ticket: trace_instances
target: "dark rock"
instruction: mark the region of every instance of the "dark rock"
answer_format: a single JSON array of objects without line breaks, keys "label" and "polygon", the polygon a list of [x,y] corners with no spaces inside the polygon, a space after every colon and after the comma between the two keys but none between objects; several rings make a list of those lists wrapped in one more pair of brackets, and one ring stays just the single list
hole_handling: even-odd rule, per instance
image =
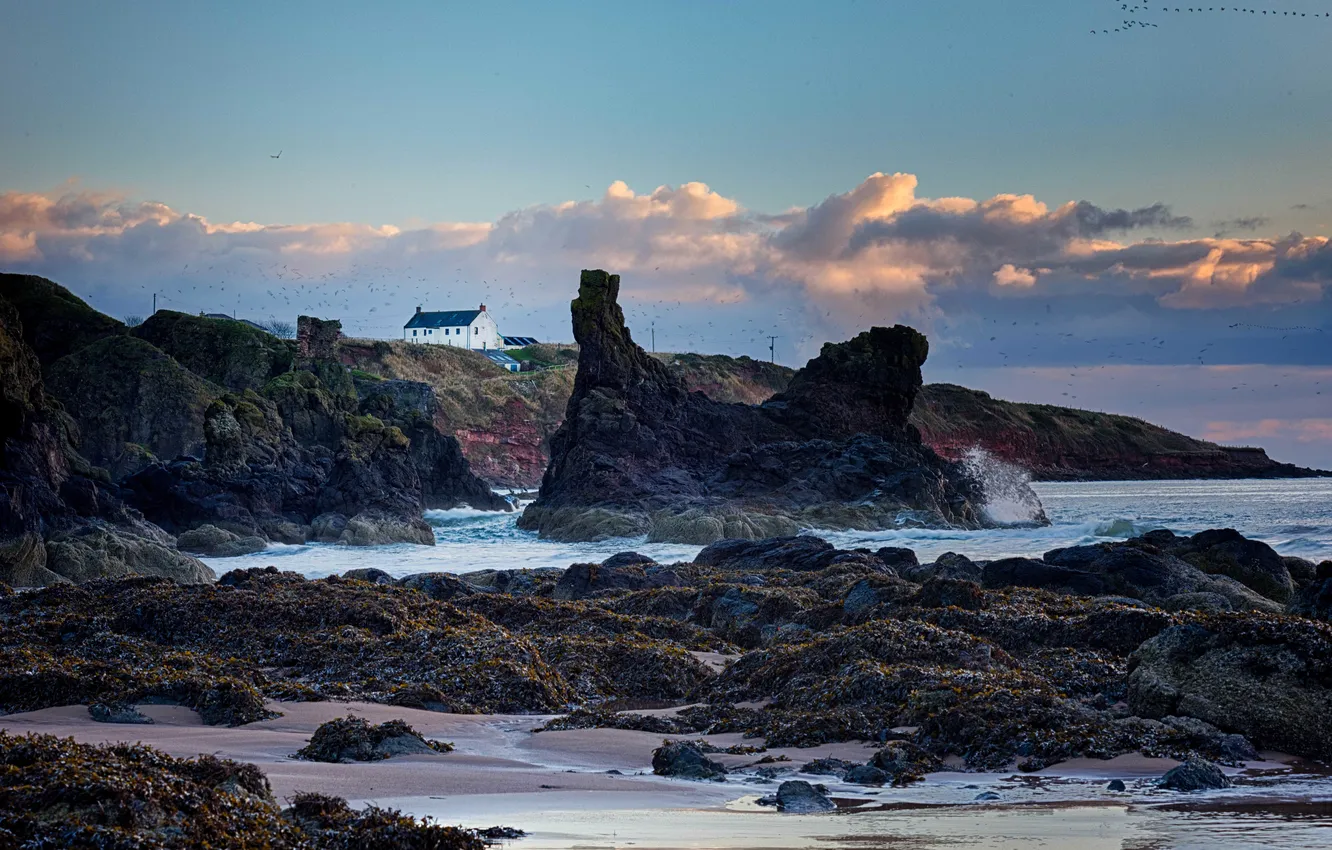
[{"label": "dark rock", "polygon": [[1282,556],[1282,560],[1297,588],[1303,586],[1314,580],[1317,572],[1317,565],[1312,561],[1302,558],[1291,556]]},{"label": "dark rock", "polygon": [[882,547],[875,553],[886,566],[901,574],[904,569],[918,565],[919,561],[914,551],[908,548],[894,547]]},{"label": "dark rock", "polygon": [[127,329],[121,322],[98,312],[65,288],[47,279],[32,275],[0,274],[0,298],[13,306],[14,327],[21,327],[21,338],[43,369],[70,354],[107,337],[126,334]]},{"label": "dark rock", "polygon": [[1124,792],[1127,790],[1124,782],[1119,779],[1112,779],[1107,786],[1107,790],[1113,792]]},{"label": "dark rock", "polygon": [[1167,771],[1160,781],[1160,787],[1170,790],[1186,792],[1229,788],[1232,784],[1219,767],[1208,761],[1201,759],[1192,759]]},{"label": "dark rock", "polygon": [[843,777],[844,781],[851,784],[871,786],[881,786],[890,780],[889,774],[882,770],[871,765],[857,765],[846,772]]},{"label": "dark rock", "polygon": [[911,604],[926,608],[942,608],[955,607],[967,610],[980,610],[985,607],[985,594],[974,581],[934,577],[925,582],[920,589],[910,600]]},{"label": "dark rock", "polygon": [[1002,799],[1001,795],[992,791],[987,791],[979,794],[974,797],[975,801],[983,802],[988,801],[997,801]]},{"label": "dark rock", "polygon": [[559,539],[590,539],[647,532],[651,539],[704,543],[727,537],[760,538],[792,533],[801,525],[837,528],[890,528],[909,518],[918,523],[982,525],[980,485],[958,465],[943,461],[924,445],[907,419],[921,382],[920,367],[929,351],[925,338],[908,327],[874,328],[845,343],[825,346],[821,354],[793,377],[787,389],[758,407],[720,403],[687,391],[683,380],[633,342],[618,304],[619,278],[601,271],[584,271],[572,307],[574,335],[580,346],[579,367],[565,419],[551,441],[551,459],[539,495],[520,520],[522,526]]},{"label": "dark rock", "polygon": [[837,807],[825,793],[821,792],[809,783],[801,780],[787,780],[779,786],[775,796],[776,804],[779,811],[798,814],[832,811]]},{"label": "dark rock", "polygon": [[1043,573],[1026,559],[1008,559],[989,565],[994,568],[986,586],[1002,586],[997,582],[1021,579],[1025,586],[1035,586],[1082,595],[1118,595],[1136,598],[1155,605],[1180,594],[1206,592],[1223,596],[1237,610],[1279,611],[1281,606],[1228,576],[1206,573],[1186,561],[1164,551],[1145,537],[1118,543],[1105,543],[1052,550],[1043,556],[1044,564],[1061,569]]},{"label": "dark rock", "polygon": [[831,544],[817,537],[802,535],[758,540],[730,539],[720,540],[705,547],[694,559],[694,563],[727,571],[750,572],[783,569],[805,572],[821,570],[829,566],[840,552]]},{"label": "dark rock", "polygon": [[634,590],[639,590],[661,585],[646,573],[643,562],[616,565],[606,564],[574,564],[565,570],[556,584],[553,593],[553,598],[560,600],[584,599],[604,592]]},{"label": "dark rock", "polygon": [[1172,715],[1198,718],[1226,732],[1242,734],[1259,746],[1311,758],[1332,757],[1332,726],[1325,722],[1332,710],[1332,634],[1324,624],[1298,620],[1251,622],[1231,615],[1211,628],[1200,625],[1175,625],[1146,641],[1130,656],[1127,697],[1130,709],[1141,717],[1161,719]]},{"label": "dark rock", "polygon": [[[1298,591],[1289,604],[1287,609],[1290,614],[1326,621],[1332,621],[1332,577],[1314,580]],[[1324,566],[1332,563],[1324,561]]]},{"label": "dark rock", "polygon": [[399,586],[419,591],[438,601],[448,601],[469,596],[479,591],[457,576],[446,573],[423,573],[406,576],[398,581]]},{"label": "dark rock", "polygon": [[1258,758],[1258,752],[1243,735],[1224,733],[1211,724],[1193,717],[1168,716],[1161,719],[1163,723],[1188,735],[1190,748],[1213,752],[1225,763],[1233,765]]},{"label": "dark rock", "polygon": [[297,752],[297,757],[305,760],[335,763],[363,762],[381,760],[400,755],[418,755],[452,751],[452,744],[426,741],[423,736],[402,720],[392,720],[372,726],[366,719],[349,716],[322,723],[316,730],[306,747]]},{"label": "dark rock", "polygon": [[1266,544],[1255,540],[1249,540],[1233,529],[1214,529],[1198,533],[1188,538],[1157,536],[1152,541],[1165,551],[1182,559],[1208,574],[1228,576],[1266,597],[1281,602],[1288,601],[1294,590],[1294,583],[1285,560]]},{"label": "dark rock", "polygon": [[1089,596],[1102,595],[1107,590],[1108,584],[1103,577],[1093,572],[1020,557],[1011,557],[988,562],[982,570],[982,583],[985,588],[1028,587],[1055,590],[1072,594]]},{"label": "dark rock", "polygon": [[707,757],[697,743],[686,741],[665,741],[663,745],[653,751],[652,765],[654,774],[700,781],[725,781],[726,769],[721,763]]},{"label": "dark rock", "polygon": [[652,558],[632,551],[626,551],[613,555],[602,562],[602,567],[615,568],[636,565],[645,567],[657,564]]},{"label": "dark rock", "polygon": [[116,335],[103,338],[51,364],[46,370],[46,388],[72,414],[80,429],[80,452],[96,465],[108,468],[116,478],[136,472],[154,459],[203,454],[205,410],[224,391],[192,373],[167,354],[132,336]]},{"label": "dark rock", "polygon": [[1231,602],[1224,596],[1218,593],[1210,592],[1191,592],[1177,594],[1162,600],[1161,607],[1169,611],[1186,611],[1223,612],[1234,610]]},{"label": "dark rock", "polygon": [[905,568],[899,572],[904,578],[921,583],[933,578],[939,578],[974,582],[979,583],[982,579],[982,568],[966,557],[956,553],[949,552],[940,555],[934,563]]},{"label": "dark rock", "polygon": [[130,724],[154,724],[153,719],[143,714],[134,706],[126,703],[116,702],[109,703],[94,703],[88,707],[89,714],[94,721],[105,723]]},{"label": "dark rock", "polygon": [[183,551],[198,555],[217,557],[231,557],[255,553],[265,550],[267,544],[263,538],[256,536],[242,537],[232,532],[208,524],[185,532],[177,538],[177,546]]},{"label": "dark rock", "polygon": [[355,580],[364,581],[373,584],[394,584],[395,580],[385,571],[375,568],[359,568],[347,571],[342,574],[342,578],[350,580]]},{"label": "dark rock", "polygon": [[836,758],[821,758],[806,763],[800,768],[800,772],[813,775],[829,775],[841,778],[851,769],[858,766],[856,763]]}]

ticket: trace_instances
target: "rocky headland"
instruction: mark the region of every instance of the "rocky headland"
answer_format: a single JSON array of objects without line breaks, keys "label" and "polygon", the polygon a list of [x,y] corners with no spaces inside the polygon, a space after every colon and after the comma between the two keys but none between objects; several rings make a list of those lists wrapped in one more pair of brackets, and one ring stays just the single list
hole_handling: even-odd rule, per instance
[{"label": "rocky headland", "polygon": [[[943,458],[961,461],[976,447],[996,458],[1028,470],[1034,481],[1324,477],[1327,472],[1274,461],[1261,448],[1223,446],[1175,432],[1134,417],[1059,406],[1005,401],[983,392],[947,384],[924,384],[917,394],[909,421],[920,430],[923,442]],[[550,442],[562,421],[575,382],[578,346],[537,345],[515,353],[540,368],[515,374],[504,372],[478,355],[458,349],[390,341],[347,340],[339,343],[339,358],[354,369],[370,376],[430,383],[440,396],[439,427],[456,435],[469,462],[482,477],[498,486],[526,489],[538,488],[550,458]],[[652,355],[682,380],[686,388],[722,402],[758,405],[788,388],[794,369],[741,356],[663,353]]]},{"label": "rocky headland", "polygon": [[537,499],[524,513],[519,525],[558,540],[594,540],[642,534],[659,541],[706,543],[723,538],[758,538],[791,534],[803,527],[879,529],[913,525],[986,526],[981,484],[957,464],[938,458],[908,421],[928,351],[926,338],[908,327],[874,328],[845,343],[829,345],[792,378],[786,390],[757,405],[721,403],[688,389],[683,380],[633,341],[618,304],[619,278],[602,271],[584,271],[572,308],[574,335],[579,345],[579,367],[564,421],[551,440],[551,459]]},{"label": "rocky headland", "polygon": [[434,543],[422,511],[462,505],[504,511],[511,506],[472,472],[455,439],[438,428],[435,393],[425,384],[357,378],[336,359],[339,324],[301,316],[298,341],[287,341],[240,322],[161,311],[133,329],[97,312],[56,283],[32,276],[0,275],[0,369],[4,370],[3,454],[4,501],[0,508],[0,579],[19,586],[129,574],[161,575],[185,581],[212,580],[212,572],[191,555],[237,555],[274,541],[297,543],[313,540],[361,545],[395,542]]}]

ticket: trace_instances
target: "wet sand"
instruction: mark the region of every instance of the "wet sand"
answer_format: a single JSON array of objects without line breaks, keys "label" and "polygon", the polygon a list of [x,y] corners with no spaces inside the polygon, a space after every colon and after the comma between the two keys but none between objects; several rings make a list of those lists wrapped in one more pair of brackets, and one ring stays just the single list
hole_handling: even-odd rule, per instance
[{"label": "wet sand", "polygon": [[[866,788],[841,784],[829,777],[801,777],[828,784],[843,809],[826,815],[785,815],[754,804],[758,796],[773,792],[777,783],[734,775],[725,783],[693,783],[651,775],[650,756],[662,736],[644,732],[602,729],[532,733],[549,717],[525,715],[456,715],[355,702],[270,704],[285,716],[236,728],[205,727],[192,710],[174,706],[141,706],[154,725],[101,724],[78,705],[0,717],[0,730],[71,736],[84,743],[143,742],[182,758],[207,753],[254,763],[266,773],[279,800],[301,791],[317,791],[474,827],[504,822],[532,833],[516,846],[533,850],[562,847],[670,850],[677,848],[930,848],[934,847],[1169,848],[1236,846],[1297,848],[1332,846],[1332,783],[1319,775],[1292,780],[1279,753],[1247,767],[1236,790],[1181,797],[1155,788],[1155,780],[1177,762],[1128,754],[1109,761],[1082,759],[1032,774],[940,772],[909,788]],[[320,723],[349,713],[377,723],[401,717],[429,738],[454,742],[455,752],[360,764],[322,764],[291,759]],[[814,758],[835,757],[864,762],[873,750],[863,743],[843,743],[806,749],[776,748],[760,755],[714,755],[732,768],[747,766],[764,756],[790,758],[775,765],[795,769]],[[718,746],[762,743],[733,734],[704,736]],[[1124,780],[1129,791],[1115,794],[1104,787],[1111,777]],[[1000,795],[997,801],[976,801],[986,791]]]}]

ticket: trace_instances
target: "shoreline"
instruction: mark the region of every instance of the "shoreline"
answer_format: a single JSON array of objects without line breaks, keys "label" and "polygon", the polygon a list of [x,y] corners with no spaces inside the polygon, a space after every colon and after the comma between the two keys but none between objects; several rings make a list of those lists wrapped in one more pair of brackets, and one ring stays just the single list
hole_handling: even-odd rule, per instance
[{"label": "shoreline", "polygon": [[[435,816],[447,822],[472,819],[468,827],[501,818],[522,829],[524,816],[541,822],[561,812],[663,812],[682,810],[775,815],[751,801],[776,788],[776,781],[733,772],[726,782],[694,782],[657,776],[651,773],[651,754],[663,735],[606,728],[532,732],[555,715],[450,714],[364,702],[271,702],[267,706],[284,716],[236,727],[206,726],[192,709],[171,705],[142,705],[140,710],[155,721],[152,725],[105,724],[92,720],[84,706],[65,706],[0,716],[0,731],[72,737],[80,743],[142,742],[178,758],[210,754],[256,765],[266,774],[279,800],[308,790],[347,798],[354,805],[392,806],[417,816]],[[924,781],[903,787],[865,787],[798,772],[801,765],[818,758],[865,759],[870,742],[845,742],[806,748],[774,747],[763,754],[796,771],[783,777],[826,783],[845,814],[890,811],[1002,809],[1025,806],[1145,806],[1207,801],[1218,804],[1246,801],[1332,798],[1332,790],[1312,784],[1319,778],[1289,756],[1274,752],[1225,773],[1242,781],[1230,790],[1185,795],[1156,790],[1155,781],[1179,761],[1128,753],[1109,760],[1073,759],[1028,774],[1012,770],[974,773],[948,769],[927,774]],[[428,739],[452,741],[456,749],[449,754],[402,756],[380,762],[333,764],[303,761],[291,757],[322,722],[351,714],[374,723],[404,719]],[[731,733],[695,736],[721,747],[764,742]],[[731,771],[754,763],[755,756],[715,754]],[[1130,790],[1112,793],[1104,788],[1111,779],[1123,780]],[[978,807],[976,796],[988,791],[1001,796]],[[1310,779],[1307,794],[1300,792],[1302,776]]]}]

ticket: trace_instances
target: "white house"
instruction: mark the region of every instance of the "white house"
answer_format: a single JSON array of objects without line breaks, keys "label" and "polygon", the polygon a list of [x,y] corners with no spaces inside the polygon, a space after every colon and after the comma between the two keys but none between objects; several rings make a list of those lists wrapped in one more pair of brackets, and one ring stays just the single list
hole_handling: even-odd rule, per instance
[{"label": "white house", "polygon": [[482,351],[500,349],[501,345],[497,324],[487,311],[485,303],[477,310],[425,312],[418,305],[415,315],[404,326],[404,340],[414,343],[457,346]]}]

